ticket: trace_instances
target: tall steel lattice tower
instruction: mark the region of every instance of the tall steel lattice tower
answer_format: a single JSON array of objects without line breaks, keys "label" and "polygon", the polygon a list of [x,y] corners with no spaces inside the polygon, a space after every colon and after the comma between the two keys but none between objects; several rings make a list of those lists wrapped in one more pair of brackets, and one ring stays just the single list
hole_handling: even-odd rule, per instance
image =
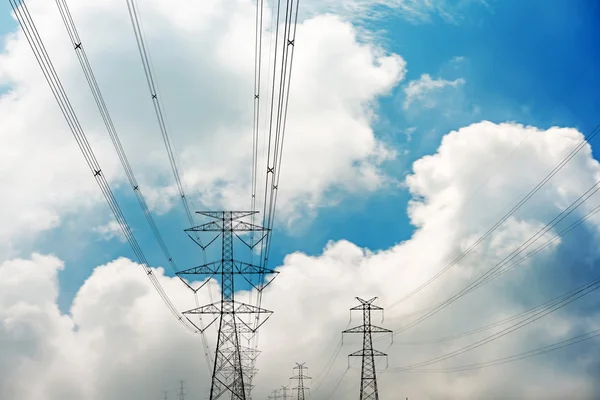
[{"label": "tall steel lattice tower", "polygon": [[[234,235],[244,244],[252,249],[265,238],[268,229],[241,220],[258,212],[250,211],[201,211],[197,214],[214,219],[209,222],[186,230],[189,236],[198,244],[189,233],[217,232],[216,236],[209,242],[208,247],[221,235],[222,255],[221,260],[205,264],[186,270],[178,272],[178,276],[203,275],[211,278],[219,276],[222,289],[220,302],[213,303],[184,312],[184,315],[207,314],[215,317],[203,330],[219,320],[218,334],[210,393],[210,400],[228,397],[233,400],[247,400],[250,387],[246,388],[246,383],[252,378],[248,374],[248,352],[240,347],[240,337],[244,334],[254,334],[273,312],[234,300],[235,288],[235,277],[240,276],[256,289],[260,291],[270,283],[278,272],[234,259]],[[242,318],[241,314],[267,315],[258,325],[253,327]],[[247,243],[237,232],[263,232],[256,243]],[[253,276],[259,276],[259,283],[253,283]],[[267,274],[271,277],[267,282],[263,279]],[[210,280],[206,279],[202,286],[193,290],[198,290]]]},{"label": "tall steel lattice tower", "polygon": [[393,333],[390,330],[371,325],[371,311],[383,311],[383,308],[371,304],[377,299],[377,296],[367,301],[357,297],[358,300],[361,304],[350,309],[352,311],[363,311],[363,325],[359,326],[343,331],[343,333],[359,333],[363,334],[363,349],[349,355],[349,358],[353,356],[362,358],[360,394],[360,400],[379,400],[376,374],[375,361],[375,357],[387,357],[387,354],[373,349],[372,338],[372,333]]},{"label": "tall steel lattice tower", "polygon": [[280,398],[283,400],[288,400],[292,398],[288,396],[288,392],[289,390],[288,386],[282,386],[280,390],[281,394]]},{"label": "tall steel lattice tower", "polygon": [[180,381],[180,387],[178,392],[179,400],[185,400],[186,391],[185,390],[185,381]]},{"label": "tall steel lattice tower", "polygon": [[293,370],[296,371],[297,369],[297,375],[290,378],[290,379],[298,381],[297,386],[292,390],[295,391],[297,395],[296,400],[305,400],[307,393],[306,393],[309,389],[304,386],[304,381],[312,379],[311,377],[304,375],[304,370],[306,370],[305,363],[299,364],[301,363],[297,363]]}]

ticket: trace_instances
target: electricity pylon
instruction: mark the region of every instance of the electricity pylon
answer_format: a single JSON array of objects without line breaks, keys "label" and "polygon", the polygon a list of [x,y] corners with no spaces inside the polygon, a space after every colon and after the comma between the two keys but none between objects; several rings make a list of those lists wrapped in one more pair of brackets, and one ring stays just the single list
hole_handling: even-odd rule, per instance
[{"label": "electricity pylon", "polygon": [[180,388],[178,393],[179,399],[180,400],[185,400],[185,381],[180,381]]},{"label": "electricity pylon", "polygon": [[391,330],[371,325],[371,310],[383,311],[383,308],[371,304],[377,299],[377,296],[367,301],[357,297],[361,304],[350,309],[352,311],[363,311],[363,325],[358,326],[344,331],[342,333],[359,333],[363,334],[363,349],[349,355],[348,357],[357,356],[362,358],[360,395],[360,400],[379,400],[378,393],[375,363],[375,357],[383,356],[387,358],[387,354],[373,349],[372,338],[372,333],[391,333]]},{"label": "electricity pylon", "polygon": [[279,397],[283,400],[287,400],[292,398],[290,397],[288,397],[288,386],[282,386],[280,390],[281,392],[281,397]]},{"label": "electricity pylon", "polygon": [[304,370],[306,370],[305,363],[299,364],[301,363],[297,363],[293,370],[298,370],[298,375],[291,377],[290,379],[299,381],[296,387],[291,390],[295,390],[297,395],[297,400],[305,400],[307,388],[305,388],[304,384],[304,380],[312,379],[311,377],[304,375]]},{"label": "electricity pylon", "polygon": [[[253,334],[268,319],[272,312],[252,305],[236,301],[234,297],[235,292],[234,279],[236,275],[240,276],[256,289],[260,291],[270,283],[278,272],[234,259],[234,235],[244,244],[252,249],[265,238],[268,229],[240,220],[257,213],[253,211],[202,211],[196,213],[213,219],[213,221],[185,230],[189,237],[204,249],[221,236],[222,259],[179,272],[178,276],[202,275],[212,278],[218,275],[221,281],[221,301],[185,311],[184,315],[204,314],[215,315],[214,319],[201,330],[205,330],[219,319],[218,334],[209,400],[215,400],[227,394],[231,400],[246,400],[248,391],[245,387],[248,376],[244,369],[243,356],[240,346],[240,335],[245,334]],[[204,247],[188,233],[217,232],[216,236]],[[266,315],[262,322],[252,327],[241,318],[240,314]],[[261,232],[264,234],[254,243],[247,243],[237,232]],[[269,281],[259,281],[266,275],[272,275]],[[253,283],[252,276],[259,276],[258,284]],[[211,279],[206,279],[200,287],[191,289],[197,291]]]},{"label": "electricity pylon", "polygon": [[280,400],[281,398],[278,390],[273,390],[271,395],[268,396],[268,400]]}]

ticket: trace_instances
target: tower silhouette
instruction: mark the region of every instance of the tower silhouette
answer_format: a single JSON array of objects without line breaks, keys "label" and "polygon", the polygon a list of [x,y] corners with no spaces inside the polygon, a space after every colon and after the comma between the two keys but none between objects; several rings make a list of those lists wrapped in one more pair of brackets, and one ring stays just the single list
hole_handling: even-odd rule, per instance
[{"label": "tower silhouette", "polygon": [[[204,211],[196,213],[214,219],[212,221],[186,230],[191,239],[200,245],[188,232],[217,232],[216,236],[209,242],[208,247],[221,235],[221,260],[178,272],[177,276],[203,275],[211,278],[217,276],[221,279],[221,301],[185,311],[184,315],[205,314],[213,315],[214,319],[201,331],[206,329],[218,320],[219,324],[216,351],[214,362],[209,400],[214,400],[226,395],[233,400],[246,400],[250,387],[246,388],[246,382],[250,380],[248,368],[245,362],[245,356],[240,345],[241,334],[253,334],[268,319],[272,312],[252,305],[236,301],[234,297],[235,291],[235,276],[240,276],[256,289],[260,291],[273,279],[277,272],[259,266],[234,259],[234,235],[244,244],[252,249],[266,236],[267,229],[241,220],[256,213],[252,211]],[[241,314],[267,315],[259,324],[252,326],[241,318]],[[255,243],[247,243],[237,232],[258,232],[264,233]],[[265,282],[253,283],[252,276],[263,276],[271,274],[271,279]],[[206,279],[202,286],[193,290],[198,290],[210,280]]]},{"label": "tower silhouette", "polygon": [[343,334],[348,333],[359,333],[363,335],[363,345],[362,350],[350,354],[349,357],[362,357],[360,395],[360,400],[379,400],[375,364],[375,357],[387,357],[387,354],[373,349],[372,337],[372,333],[391,333],[392,331],[371,324],[371,311],[383,311],[383,308],[371,304],[377,299],[377,296],[367,301],[357,297],[361,304],[350,309],[351,311],[362,311],[363,317],[363,325],[359,326],[343,331]]},{"label": "tower silhouette", "polygon": [[297,400],[305,400],[306,396],[307,396],[306,391],[309,389],[304,386],[304,381],[312,379],[311,377],[304,375],[304,370],[306,370],[305,363],[299,364],[301,363],[296,363],[294,370],[298,371],[296,376],[291,377],[290,379],[298,381],[297,385],[293,390],[295,390],[297,395]]}]

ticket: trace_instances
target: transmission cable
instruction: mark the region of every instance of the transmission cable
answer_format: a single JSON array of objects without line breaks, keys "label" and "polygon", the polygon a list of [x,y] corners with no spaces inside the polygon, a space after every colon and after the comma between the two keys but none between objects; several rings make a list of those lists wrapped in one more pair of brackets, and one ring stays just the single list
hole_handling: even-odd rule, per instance
[{"label": "transmission cable", "polygon": [[465,250],[451,262],[418,287],[390,305],[386,307],[388,309],[396,306],[410,298],[434,281],[447,271],[454,266],[495,231],[499,227],[517,211],[551,179],[592,139],[600,132],[600,124],[587,136],[582,139],[575,148],[570,151],[543,179],[539,182],[489,229]]},{"label": "transmission cable", "polygon": [[460,355],[489,343],[507,335],[536,321],[553,312],[556,311],[589,294],[600,288],[600,278],[595,280],[557,302],[542,308],[525,319],[469,345],[437,357],[421,362],[412,364],[404,367],[394,368],[393,371],[401,371],[418,368],[442,361]]},{"label": "transmission cable", "polygon": [[[135,0],[127,0],[127,6],[139,54],[141,59],[156,117],[172,171],[179,193],[180,198],[190,225],[195,227],[195,222],[193,216],[188,200],[185,193],[179,170],[176,154],[173,149],[172,141],[167,126],[167,116],[163,109],[162,98],[159,98],[159,89],[151,61],[148,47],[146,46],[143,28]],[[202,240],[198,232],[195,232],[195,241],[201,249],[204,263],[207,264],[206,246],[203,245]],[[207,287],[210,302],[214,303],[210,283]],[[199,307],[199,303],[197,290],[194,290],[194,295],[197,307]],[[203,341],[208,354],[208,343],[204,338]],[[213,365],[211,360],[208,365]],[[184,282],[187,286],[191,288],[185,281]]]},{"label": "transmission cable", "polygon": [[542,309],[546,309],[558,303],[572,295],[577,293],[591,284],[596,281],[594,280],[587,283],[551,299],[543,303],[508,317],[474,329],[459,333],[442,337],[442,338],[428,340],[410,341],[401,342],[395,341],[394,345],[421,345],[441,343],[472,335],[481,332],[491,329],[522,318]]},{"label": "transmission cable", "polygon": [[343,373],[337,381],[333,389],[329,395],[325,398],[330,400],[338,389],[342,382],[345,377],[350,369],[349,365],[344,371]]},{"label": "transmission cable", "polygon": [[[187,286],[195,293],[194,289],[182,278],[176,274],[179,270],[162,236],[150,211],[140,186],[137,181],[116,130],[91,66],[81,39],[77,30],[69,8],[65,0],[55,0],[66,29],[76,53],[88,84],[119,159],[129,181],[131,187],[136,196],[138,202],[158,244],[169,264],[174,274]],[[207,358],[208,365],[212,365],[212,358],[209,353],[208,343],[204,331],[203,322],[200,315],[199,323],[205,354]]]},{"label": "transmission cable", "polygon": [[321,372],[315,377],[315,381],[319,381],[313,392],[317,392],[322,385],[332,368],[340,353],[341,349],[343,345],[343,341],[341,339],[336,346],[333,353],[329,359]]},{"label": "transmission cable", "polygon": [[[476,284],[469,287],[464,291],[463,295],[464,295],[480,287],[494,279],[513,269],[548,247],[599,212],[600,212],[600,205],[598,205],[583,216],[575,221],[570,225],[548,240],[540,246],[525,255],[505,268],[498,270]],[[445,300],[436,304],[414,312],[397,317],[388,318],[393,319],[403,318],[414,315],[419,314],[445,306],[449,299]],[[382,336],[373,340],[376,341],[383,340],[385,337]]]},{"label": "transmission cable", "polygon": [[600,190],[600,181],[598,181],[584,193],[543,227],[526,241],[508,255],[502,260],[484,273],[478,278],[427,313],[401,328],[394,331],[395,333],[402,332],[420,323],[429,318],[471,291],[494,278],[494,274],[503,274],[498,272],[502,267],[515,258],[539,239],[574,211],[592,196]]},{"label": "transmission cable", "polygon": [[[279,181],[287,114],[287,108],[289,101],[289,93],[297,26],[299,5],[300,0],[287,0],[286,4],[283,31],[283,42],[281,46],[281,60],[277,106],[275,108],[275,85],[277,78],[279,27],[281,0],[278,0],[275,33],[275,54],[273,62],[273,68],[268,136],[267,155],[267,172],[265,182],[263,213],[263,221],[262,226],[266,228],[266,234],[260,246],[260,266],[265,268],[268,264],[272,232]],[[257,292],[257,307],[261,308],[262,300],[262,291]],[[258,347],[258,331],[255,335],[255,347]],[[255,326],[259,325],[259,315],[255,319]],[[264,274],[260,273],[259,279],[264,279]],[[273,155],[271,155],[271,145],[273,141]],[[272,125],[275,119],[275,126]]]},{"label": "transmission cable", "polygon": [[[454,367],[435,369],[425,369],[405,370],[401,372],[424,373],[441,373],[458,372],[496,366],[533,357],[554,351],[583,342],[589,340],[600,337],[600,329],[596,329],[580,335],[532,350],[510,356],[495,359],[473,364]],[[382,373],[392,373],[396,371],[385,371]]]},{"label": "transmission cable", "polygon": [[66,121],[83,155],[86,162],[115,218],[134,253],[139,263],[143,268],[158,293],[171,312],[184,327],[194,333],[200,332],[187,317],[181,315],[167,295],[150,267],[142,250],[125,218],[103,173],[100,165],[82,128],[59,78],[52,62],[40,37],[26,4],[24,0],[9,0],[10,4],[39,65]]},{"label": "transmission cable", "polygon": [[[162,98],[159,98],[159,91],[158,84],[153,69],[148,48],[145,43],[144,33],[139,14],[136,4],[136,0],[127,0],[127,4],[130,18],[133,28],[137,46],[143,66],[151,98],[165,147],[173,174],[179,193],[180,198],[190,225],[194,227],[195,223],[188,200],[186,196],[180,175],[176,154],[173,149],[172,141],[167,126],[166,119],[166,114],[163,110]],[[201,247],[204,261],[207,264],[206,248],[202,243],[200,236],[196,233],[196,243]]]}]

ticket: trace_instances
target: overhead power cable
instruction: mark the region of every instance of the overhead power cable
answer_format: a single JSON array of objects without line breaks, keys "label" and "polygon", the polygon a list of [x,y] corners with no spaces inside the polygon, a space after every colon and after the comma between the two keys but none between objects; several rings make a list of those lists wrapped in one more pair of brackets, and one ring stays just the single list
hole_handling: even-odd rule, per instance
[{"label": "overhead power cable", "polygon": [[[343,346],[343,338],[339,340],[327,362],[321,371],[314,377],[314,381],[318,383],[313,392],[313,393],[319,390],[326,378],[330,372],[334,364],[338,357]],[[344,329],[345,330],[349,328],[351,323],[351,318]],[[327,346],[328,349],[330,346]],[[319,353],[323,354],[324,352]]]},{"label": "overhead power cable", "polygon": [[350,369],[350,367],[348,366],[340,377],[336,382],[333,389],[330,393],[329,396],[326,397],[326,399],[332,399],[334,395],[340,386],[343,380],[347,374]]},{"label": "overhead power cable", "polygon": [[[143,29],[139,14],[136,0],[127,0],[128,9],[138,49],[143,66],[145,75],[161,134],[173,174],[179,193],[180,198],[190,225],[195,226],[193,215],[186,196],[180,175],[176,154],[173,149],[172,141],[167,127],[166,116],[160,95],[158,86],[150,59],[149,51],[145,42]],[[201,238],[197,235],[196,240],[202,250],[203,254],[204,262],[207,263],[205,247],[202,243]]]},{"label": "overhead power cable", "polygon": [[150,267],[142,250],[124,216],[105,177],[101,167],[82,128],[42,41],[26,4],[24,0],[8,0],[39,65],[66,121],[82,153],[86,162],[115,218],[132,249],[139,263],[144,269],[148,277],[165,304],[181,324],[194,334],[200,331],[185,317],[181,315],[164,290]]},{"label": "overhead power cable", "polygon": [[401,371],[410,370],[433,364],[465,353],[501,338],[538,320],[555,311],[556,311],[589,294],[600,288],[600,279],[597,279],[588,284],[560,300],[537,311],[528,317],[502,330],[461,348],[431,359],[406,366],[392,369],[394,371]]},{"label": "overhead power cable", "polygon": [[315,381],[318,381],[318,383],[314,389],[313,394],[319,390],[330,372],[336,360],[340,353],[341,349],[343,345],[343,341],[341,339],[336,346],[333,353],[329,359],[321,372],[315,377]]},{"label": "overhead power cable", "polygon": [[549,181],[592,139],[600,132],[600,124],[591,133],[585,137],[540,181],[522,198],[489,229],[451,262],[415,289],[385,308],[389,309],[398,305],[410,298],[419,292],[433,282],[463,259],[467,255],[487,238],[517,211],[533,196]]},{"label": "overhead power cable", "polygon": [[[277,1],[277,14],[275,24],[275,54],[273,62],[268,135],[267,146],[267,157],[262,226],[266,228],[267,233],[260,247],[260,266],[266,268],[268,264],[275,213],[280,176],[290,91],[291,77],[297,28],[299,4],[301,0],[286,0],[285,15],[281,42],[279,37],[281,0]],[[258,291],[256,304],[260,309],[262,302],[262,291]],[[258,348],[259,332],[254,335],[254,347]],[[278,47],[281,43],[281,60],[278,60]],[[256,316],[255,327],[259,325],[259,320]],[[259,275],[258,279],[264,279],[264,275]],[[279,79],[277,91],[275,85]],[[277,103],[274,102],[277,96]]]},{"label": "overhead power cable", "polygon": [[[155,238],[173,273],[176,274],[179,270],[168,248],[147,204],[141,188],[136,179],[109,112],[86,53],[69,8],[65,0],[56,0],[57,6],[66,29],[96,104],[122,166],[125,172],[131,187]],[[205,334],[202,320],[200,318],[199,322],[205,355],[209,366],[213,364]],[[193,291],[193,289],[183,278],[179,277],[181,281]]]},{"label": "overhead power cable", "polygon": [[[127,6],[139,53],[157,120],[165,148],[183,207],[185,211],[190,227],[195,225],[193,214],[186,196],[181,178],[177,159],[167,125],[167,120],[158,85],[153,69],[148,48],[145,41],[143,28],[139,14],[136,0],[127,0]],[[204,263],[207,264],[206,248],[203,244],[200,235],[196,232],[194,239],[201,249]],[[205,348],[205,354],[210,354],[208,347],[208,342],[203,334],[203,344]],[[207,286],[210,302],[213,303],[213,298],[210,284]],[[199,307],[198,291],[194,290],[195,303]],[[208,355],[209,365],[212,365],[211,356]],[[191,288],[186,281],[182,279],[187,286]],[[201,325],[201,317],[199,316]]]},{"label": "overhead power cable", "polygon": [[[516,354],[509,356],[472,364],[446,368],[434,369],[423,369],[405,370],[402,372],[423,373],[448,373],[479,369],[501,365],[541,355],[586,341],[600,337],[600,328],[580,335],[532,350]],[[383,373],[393,373],[393,370],[383,371]]]},{"label": "overhead power cable", "polygon": [[[504,268],[498,269],[492,274],[489,275],[475,284],[470,286],[464,291],[463,295],[473,291],[516,267],[542,251],[579,226],[592,217],[600,212],[600,205],[598,205],[584,215],[562,230],[538,247]],[[397,317],[389,318],[394,319],[405,318],[411,316],[424,313],[432,310],[436,310],[441,307],[442,308],[448,303],[448,299],[436,304],[414,312]],[[495,265],[503,267],[505,263],[501,262]],[[406,327],[403,327],[395,332],[399,332]],[[375,339],[376,340],[382,340],[384,337]]]},{"label": "overhead power cable", "polygon": [[[507,256],[484,273],[475,280],[441,303],[433,309],[410,323],[394,331],[396,333],[402,332],[419,324],[437,313],[463,296],[505,272],[500,269],[510,263],[520,254],[548,232],[573,212],[592,196],[600,190],[600,181],[598,181],[584,193],[543,227],[539,229],[536,233],[514,250]],[[568,232],[571,227],[567,228]],[[549,240],[555,240],[554,238]]]},{"label": "overhead power cable", "polygon": [[477,328],[456,334],[445,336],[441,338],[428,340],[408,341],[395,341],[394,345],[422,345],[442,343],[471,335],[495,328],[506,324],[506,323],[521,319],[543,309],[547,309],[555,305],[586,288],[587,287],[597,280],[593,280],[587,283],[551,299],[543,303],[511,316]]}]

